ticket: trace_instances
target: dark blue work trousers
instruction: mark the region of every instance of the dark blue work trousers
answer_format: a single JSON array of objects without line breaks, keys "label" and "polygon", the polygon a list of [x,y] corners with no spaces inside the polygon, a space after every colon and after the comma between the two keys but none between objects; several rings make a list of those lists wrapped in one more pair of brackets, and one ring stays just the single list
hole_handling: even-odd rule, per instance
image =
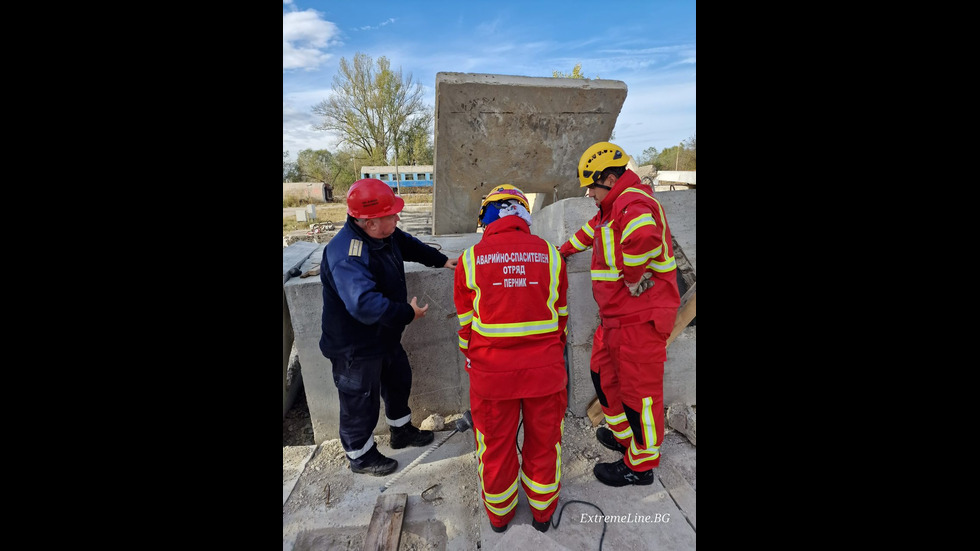
[{"label": "dark blue work trousers", "polygon": [[334,382],[338,389],[340,406],[339,427],[340,441],[347,452],[369,451],[363,449],[378,423],[380,411],[380,400],[384,400],[387,419],[396,420],[412,414],[408,404],[412,381],[412,371],[405,351],[400,344],[384,356],[360,357],[342,357],[330,358]]}]

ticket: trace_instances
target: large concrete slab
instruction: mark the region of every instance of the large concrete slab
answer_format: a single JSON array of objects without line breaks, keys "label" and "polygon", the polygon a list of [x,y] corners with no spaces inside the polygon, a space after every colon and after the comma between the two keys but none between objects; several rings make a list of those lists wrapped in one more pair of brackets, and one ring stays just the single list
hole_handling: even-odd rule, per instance
[{"label": "large concrete slab", "polygon": [[495,185],[510,183],[529,193],[542,193],[545,200],[540,206],[562,199],[582,195],[576,175],[579,157],[593,143],[609,139],[627,94],[627,85],[619,80],[555,78],[443,72],[436,75],[436,100],[434,214],[433,234],[439,235],[474,231],[482,197]]}]

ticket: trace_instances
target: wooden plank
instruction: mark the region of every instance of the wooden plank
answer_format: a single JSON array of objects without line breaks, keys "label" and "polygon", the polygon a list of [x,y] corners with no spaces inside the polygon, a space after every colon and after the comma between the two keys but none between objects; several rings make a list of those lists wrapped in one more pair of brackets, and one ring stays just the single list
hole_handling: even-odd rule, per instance
[{"label": "wooden plank", "polygon": [[666,341],[667,348],[696,316],[696,281],[688,290],[682,298],[680,307],[675,322],[674,327],[669,338]]},{"label": "wooden plank", "polygon": [[598,401],[597,397],[592,400],[588,408],[587,414],[590,419],[592,426],[595,427],[599,425],[604,418],[604,415],[601,408],[601,405]]},{"label": "wooden plank", "polygon": [[405,493],[382,494],[378,497],[366,535],[363,550],[368,551],[397,551],[399,544],[407,497]]}]

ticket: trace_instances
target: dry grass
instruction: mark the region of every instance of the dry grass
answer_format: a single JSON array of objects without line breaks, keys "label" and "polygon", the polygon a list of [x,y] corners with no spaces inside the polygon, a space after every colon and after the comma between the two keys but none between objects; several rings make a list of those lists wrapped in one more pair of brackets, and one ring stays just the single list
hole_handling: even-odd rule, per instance
[{"label": "dry grass", "polygon": [[[314,200],[310,204],[314,204],[318,223],[332,222],[339,226],[345,223],[347,207],[345,199],[341,198],[330,203]],[[291,232],[301,230],[308,230],[313,221],[298,222],[292,210],[283,210],[283,237]],[[401,195],[407,204],[416,204],[431,203],[432,199],[431,193],[409,194]],[[309,205],[305,199],[297,199],[293,197],[287,197],[283,202],[283,208],[305,208]]]}]

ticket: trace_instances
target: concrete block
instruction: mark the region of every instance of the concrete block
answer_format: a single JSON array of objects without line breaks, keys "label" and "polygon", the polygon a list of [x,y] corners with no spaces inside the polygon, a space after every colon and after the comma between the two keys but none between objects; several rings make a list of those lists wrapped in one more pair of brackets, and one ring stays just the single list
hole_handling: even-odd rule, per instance
[{"label": "concrete block", "polygon": [[[413,369],[413,387],[409,404],[413,411],[413,423],[417,425],[433,413],[447,415],[469,409],[469,379],[463,372],[464,359],[458,348],[458,321],[452,296],[453,270],[442,268],[430,268],[408,261],[405,265],[408,297],[417,296],[420,304],[430,304],[427,316],[408,325],[402,337],[402,343]],[[322,287],[319,277],[291,278],[284,286],[300,361],[316,444],[339,437],[339,406],[330,363],[320,352],[319,341],[321,333]],[[447,257],[456,258],[467,248],[479,240],[480,234],[468,234],[419,238],[443,252]],[[320,244],[299,268],[306,272],[320,262],[325,244]],[[375,434],[387,434],[383,402]]]},{"label": "concrete block", "polygon": [[696,405],[696,332],[697,326],[687,326],[667,348],[667,360],[664,367],[664,396],[665,404],[680,403]]},{"label": "concrete block", "polygon": [[[401,340],[413,368],[413,389],[410,404],[413,410],[413,423],[419,424],[432,414],[448,415],[469,409],[469,381],[464,372],[464,359],[458,348],[457,334],[458,326],[453,298],[453,270],[424,267],[416,263],[405,263],[408,297],[417,296],[421,304],[430,304],[427,317],[409,324]],[[289,314],[302,369],[302,377],[310,410],[316,444],[338,437],[339,408],[330,365],[319,351],[322,292],[319,277],[289,279],[284,285],[284,321]],[[576,416],[585,417],[590,402],[595,396],[589,368],[593,335],[599,322],[598,311],[591,289],[590,262],[591,250],[569,257],[567,268],[569,279],[569,307],[567,361],[569,380],[569,410]],[[664,385],[665,403],[696,404],[696,330],[696,326],[686,328],[668,348]],[[584,196],[560,200],[533,213],[531,231],[554,245],[562,244],[595,213],[595,204]],[[695,190],[659,193],[674,234],[686,253],[696,246],[694,210]],[[306,272],[319,264],[325,244],[301,242],[284,250],[284,274],[298,263],[301,271]],[[450,258],[455,258],[483,237],[476,232],[416,237],[439,249]],[[376,433],[382,434],[386,431],[383,407]],[[287,356],[288,347],[284,352],[284,382]],[[676,224],[670,217],[672,211],[678,213]],[[298,245],[304,250],[289,251]]]},{"label": "concrete block", "polygon": [[544,193],[548,202],[583,195],[575,174],[580,155],[593,143],[609,139],[627,94],[627,84],[618,80],[576,79],[442,72],[436,74],[436,100],[434,214],[433,233],[437,235],[472,231],[482,198],[494,185],[510,183],[529,193]]},{"label": "concrete block", "polygon": [[696,272],[696,189],[682,190],[656,192],[655,197],[663,207],[673,236]]},{"label": "concrete block", "polygon": [[310,242],[298,241],[283,249],[283,264],[282,269],[284,284],[289,278],[288,272],[293,268],[298,268],[303,265],[314,251],[318,249],[318,245]]},{"label": "concrete block", "polygon": [[[283,385],[283,417],[285,415],[292,403],[295,396],[296,389],[290,385],[288,378],[289,360],[294,344],[294,336],[291,319],[284,288],[283,297],[283,375],[282,379]],[[308,258],[316,248],[315,244],[304,242],[298,242],[283,249],[283,284],[290,279],[288,272],[293,268],[301,266]]]}]

